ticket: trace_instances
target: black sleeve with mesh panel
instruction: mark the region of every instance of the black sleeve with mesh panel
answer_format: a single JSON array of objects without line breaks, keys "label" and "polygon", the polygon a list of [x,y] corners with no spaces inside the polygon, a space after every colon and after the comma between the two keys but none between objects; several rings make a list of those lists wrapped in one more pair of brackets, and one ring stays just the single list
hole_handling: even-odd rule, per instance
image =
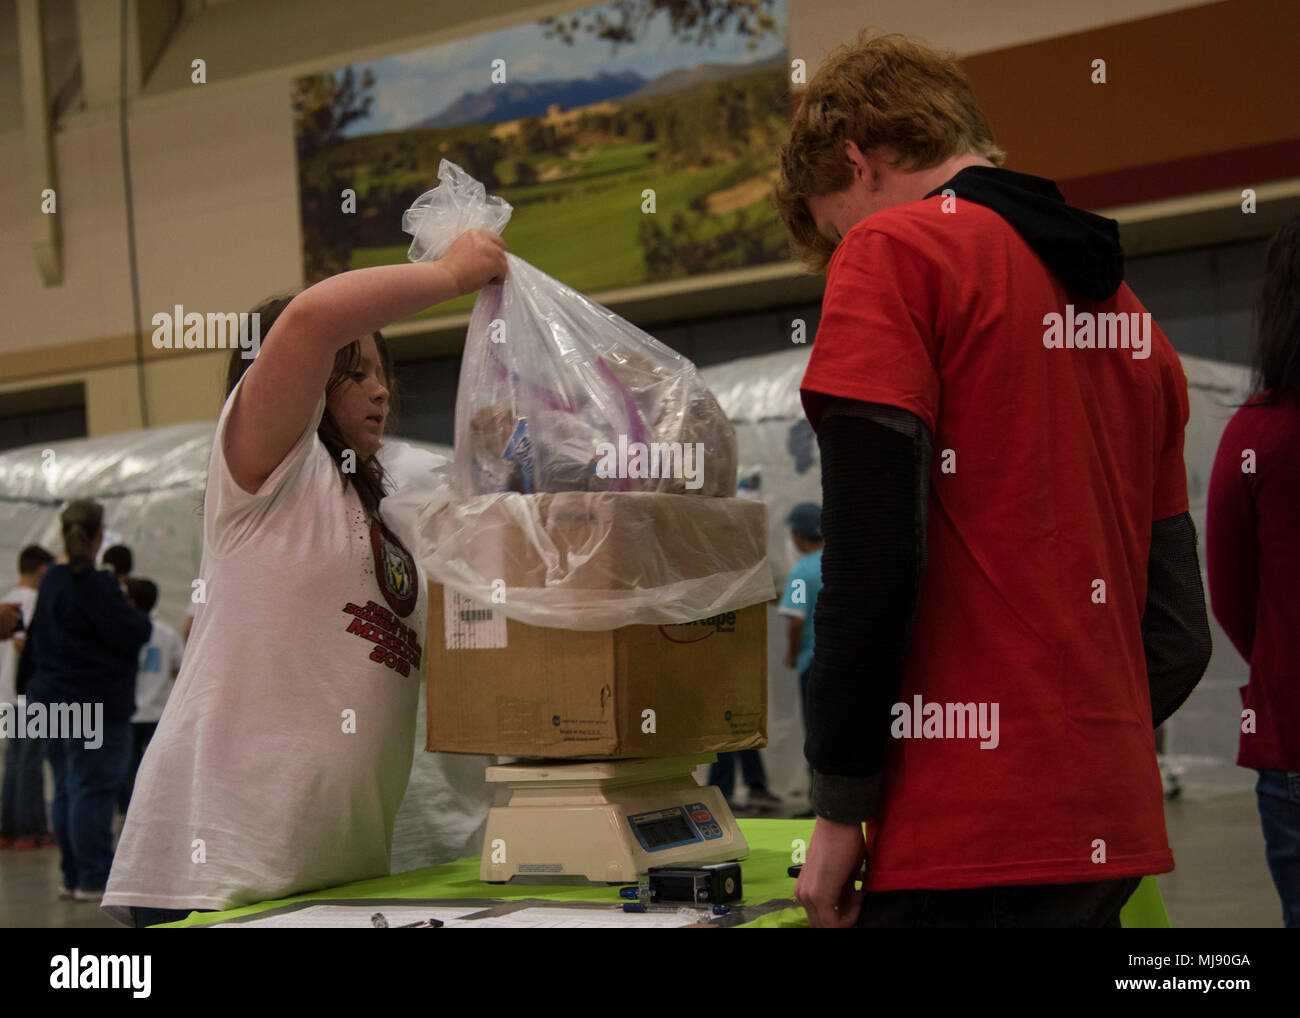
[{"label": "black sleeve with mesh panel", "polygon": [[925,570],[925,536],[931,438],[917,416],[897,408],[842,399],[826,399],[818,432],[823,486],[822,587],[814,613],[815,648],[808,689],[808,735],[804,753],[814,769],[812,805],[817,815],[843,823],[860,823],[875,816],[889,748],[893,705],[899,701],[905,659]]},{"label": "black sleeve with mesh panel", "polygon": [[1154,727],[1158,727],[1182,705],[1204,674],[1212,652],[1212,643],[1197,552],[1197,534],[1189,513],[1153,522],[1149,557],[1146,605],[1141,624]]}]

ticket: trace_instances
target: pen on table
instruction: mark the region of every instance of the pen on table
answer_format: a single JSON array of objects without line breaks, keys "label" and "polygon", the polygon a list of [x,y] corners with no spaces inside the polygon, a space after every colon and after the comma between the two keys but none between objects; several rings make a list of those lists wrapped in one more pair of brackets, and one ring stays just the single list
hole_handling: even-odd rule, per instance
[{"label": "pen on table", "polygon": [[[395,928],[441,928],[445,925],[440,919],[432,918],[402,925]],[[382,912],[377,912],[370,916],[373,928],[389,928],[389,923]]]},{"label": "pen on table", "polygon": [[650,912],[667,913],[679,913],[683,912],[706,918],[727,915],[730,911],[729,905],[722,904],[712,905],[711,909],[695,908],[685,904],[654,904],[648,905],[637,902],[625,902],[622,909],[626,913],[646,913]]},{"label": "pen on table", "polygon": [[[798,878],[802,872],[803,865],[793,865],[787,868],[787,875],[793,878]],[[865,859],[856,879],[860,879],[866,875],[867,865]]]}]

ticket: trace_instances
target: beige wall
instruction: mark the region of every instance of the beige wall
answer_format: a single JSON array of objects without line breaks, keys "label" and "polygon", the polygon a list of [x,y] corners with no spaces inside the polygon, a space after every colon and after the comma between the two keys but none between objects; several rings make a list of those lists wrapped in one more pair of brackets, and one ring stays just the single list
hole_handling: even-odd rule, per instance
[{"label": "beige wall", "polygon": [[[266,296],[302,285],[296,173],[287,70],[273,77],[251,71],[248,79],[146,96],[132,107],[130,132],[142,324],[148,345],[153,314],[178,304],[202,312],[244,311]],[[78,379],[86,383],[88,432],[99,435],[141,426],[118,125],[111,105],[69,117],[56,136],[64,267],[63,285],[46,289],[38,278],[29,232],[28,189],[17,185],[0,189],[0,280],[4,280],[5,314],[0,320],[0,393]],[[986,0],[974,5],[944,0],[887,0],[867,6],[847,0],[790,0],[792,56],[805,56],[812,72],[825,51],[868,23],[920,35],[932,43],[968,54],[1190,6],[1185,0],[1101,0],[1093,3]],[[216,417],[222,356],[188,351],[147,352],[145,376],[150,426]],[[26,179],[22,134],[0,134],[0,180]],[[439,32],[485,14],[437,2]],[[205,21],[186,25],[164,61],[189,60],[190,40]],[[364,6],[369,56],[375,56],[373,35],[381,0]],[[317,66],[336,66],[350,59],[344,43]],[[243,12],[234,4],[212,10],[212,25]],[[532,0],[513,4],[521,19],[539,13]],[[494,0],[488,6],[499,23],[510,0]],[[395,36],[389,48],[400,50],[416,43]],[[213,79],[220,78],[220,59],[208,68]],[[319,25],[321,35],[348,28]],[[415,17],[411,2],[397,7]]]},{"label": "beige wall", "polygon": [[869,5],[845,0],[788,0],[791,17],[791,57],[806,59],[811,74],[827,51],[851,40],[862,27],[914,35],[930,45],[954,51],[960,57],[1208,4],[1203,0],[983,0],[877,0]]},{"label": "beige wall", "polygon": [[[267,295],[302,286],[294,144],[287,82],[278,81],[204,94],[200,86],[184,101],[151,104],[130,117],[131,159],[141,311],[146,345],[152,333],[151,316],[179,304],[201,312],[246,310]],[[64,240],[64,279],[60,287],[42,287],[28,236],[24,188],[0,188],[0,279],[5,280],[5,314],[0,321],[0,355],[7,367],[0,392],[83,378],[87,386],[88,427],[92,435],[140,426],[127,240],[118,121],[107,113],[75,116],[57,137],[58,197]],[[219,385],[208,386],[207,376],[222,371],[220,354],[170,350],[145,362],[150,426],[215,417]],[[25,170],[21,135],[0,138],[0,179],[22,180]],[[64,358],[50,348],[77,344]],[[24,350],[29,356],[3,357]]]}]

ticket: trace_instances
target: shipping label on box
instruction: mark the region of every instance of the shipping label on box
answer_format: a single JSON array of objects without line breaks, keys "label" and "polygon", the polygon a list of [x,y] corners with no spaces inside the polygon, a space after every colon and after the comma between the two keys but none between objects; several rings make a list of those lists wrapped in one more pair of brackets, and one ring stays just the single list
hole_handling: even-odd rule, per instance
[{"label": "shipping label on box", "polygon": [[504,614],[488,605],[474,600],[454,590],[445,589],[443,601],[444,611],[445,646],[446,650],[467,650],[503,648],[507,646],[507,626]]}]

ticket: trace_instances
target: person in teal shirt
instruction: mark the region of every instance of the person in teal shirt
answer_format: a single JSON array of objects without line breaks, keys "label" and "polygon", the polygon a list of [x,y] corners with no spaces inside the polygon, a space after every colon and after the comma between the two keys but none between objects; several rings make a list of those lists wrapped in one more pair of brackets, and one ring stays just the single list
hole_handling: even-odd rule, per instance
[{"label": "person in teal shirt", "polygon": [[807,719],[807,691],[814,650],[814,611],[821,588],[821,560],[823,547],[820,506],[812,503],[801,503],[792,510],[786,522],[790,526],[793,542],[801,557],[791,570],[777,611],[788,618],[788,646],[784,662],[786,667],[795,669],[799,676],[800,698],[806,733]]}]

